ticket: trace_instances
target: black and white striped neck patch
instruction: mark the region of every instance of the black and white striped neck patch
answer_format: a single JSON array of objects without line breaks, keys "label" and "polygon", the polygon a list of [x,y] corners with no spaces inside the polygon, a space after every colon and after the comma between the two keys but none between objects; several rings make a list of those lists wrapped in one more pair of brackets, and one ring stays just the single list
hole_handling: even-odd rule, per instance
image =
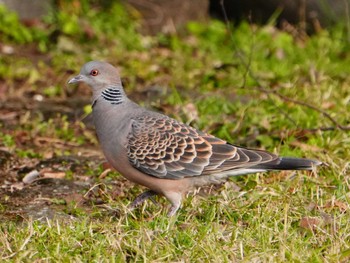
[{"label": "black and white striped neck patch", "polygon": [[124,95],[120,89],[116,88],[108,88],[104,90],[103,90],[101,94],[101,97],[106,100],[110,102],[112,104],[116,105],[121,104],[124,100]]}]

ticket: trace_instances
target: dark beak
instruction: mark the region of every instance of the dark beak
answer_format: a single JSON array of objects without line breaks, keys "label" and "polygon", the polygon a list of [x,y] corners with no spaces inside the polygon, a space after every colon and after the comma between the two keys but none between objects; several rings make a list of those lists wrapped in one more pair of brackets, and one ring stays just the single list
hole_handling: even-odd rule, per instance
[{"label": "dark beak", "polygon": [[78,75],[74,77],[68,81],[68,84],[73,84],[78,83],[82,81],[84,80],[82,79],[84,79],[82,75]]}]

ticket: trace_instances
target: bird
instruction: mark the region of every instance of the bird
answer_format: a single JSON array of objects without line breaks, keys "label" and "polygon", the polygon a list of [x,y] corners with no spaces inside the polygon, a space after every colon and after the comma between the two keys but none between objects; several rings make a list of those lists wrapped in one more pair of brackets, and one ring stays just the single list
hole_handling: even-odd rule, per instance
[{"label": "bird", "polygon": [[184,195],[188,192],[200,187],[225,182],[229,177],[247,174],[264,172],[274,170],[310,170],[323,163],[315,160],[301,158],[283,157],[263,150],[246,148],[235,145],[162,114],[142,107],[128,98],[124,90],[119,73],[117,68],[107,62],[97,61],[90,61],[83,65],[79,74],[69,80],[68,84],[86,83],[92,90],[92,115],[97,136],[103,152],[109,164],[128,180],[148,188],[148,190],[142,193],[130,204],[130,208],[135,208],[146,200],[157,195],[164,196],[171,204],[167,216],[174,216],[181,206]]}]

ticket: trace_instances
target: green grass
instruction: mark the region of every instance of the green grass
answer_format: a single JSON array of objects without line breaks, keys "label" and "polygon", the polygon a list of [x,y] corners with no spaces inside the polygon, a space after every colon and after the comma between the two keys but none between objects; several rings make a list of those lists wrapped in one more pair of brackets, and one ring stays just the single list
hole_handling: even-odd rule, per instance
[{"label": "green grass", "polygon": [[[170,219],[163,212],[148,205],[145,210],[132,213],[126,210],[121,203],[117,204],[123,215],[119,217],[110,216],[97,208],[90,214],[80,214],[68,222],[51,220],[45,223],[26,221],[20,225],[11,222],[1,226],[1,243],[5,245],[2,256],[15,254],[10,258],[25,262],[38,259],[63,262],[71,260],[78,261],[176,261],[180,260],[191,261],[275,261],[282,262],[287,261],[312,262],[325,260],[333,262],[341,259],[342,253],[346,253],[348,239],[347,234],[349,227],[348,215],[330,207],[332,219],[319,225],[312,230],[299,228],[300,217],[311,216],[324,220],[320,209],[313,211],[308,210],[309,203],[331,200],[332,193],[317,194],[312,192],[323,186],[317,179],[309,180],[300,175],[290,181],[272,184],[259,183],[257,189],[251,189],[246,194],[234,193],[228,188],[210,198],[190,197],[178,215]],[[287,192],[292,187],[297,190]]]},{"label": "green grass", "polygon": [[[116,5],[103,12],[95,8],[88,8],[88,1],[83,1],[82,9],[73,10],[64,5],[59,13],[45,19],[44,29],[28,29],[21,25],[14,16],[0,9],[1,40],[15,49],[40,52],[40,56],[22,56],[19,51],[13,55],[5,55],[0,58],[0,80],[6,89],[6,100],[13,101],[22,93],[25,107],[21,108],[15,123],[1,121],[0,144],[24,165],[31,159],[38,162],[47,156],[78,155],[84,150],[98,147],[93,131],[81,123],[80,117],[69,118],[63,113],[56,113],[46,118],[40,108],[29,109],[37,94],[54,105],[60,105],[75,98],[85,98],[88,104],[90,93],[86,88],[66,87],[66,80],[87,61],[92,59],[107,60],[120,68],[127,92],[135,97],[140,104],[152,106],[174,117],[236,144],[265,149],[283,155],[319,159],[327,164],[316,171],[260,174],[234,178],[210,194],[190,194],[175,217],[169,219],[166,214],[168,204],[161,197],[159,208],[149,201],[139,209],[128,211],[127,206],[143,188],[125,183],[119,175],[111,173],[105,178],[98,178],[104,168],[94,163],[83,170],[82,174],[105,186],[94,194],[103,198],[104,206],[90,204],[80,205],[73,201],[52,207],[65,216],[56,219],[39,221],[17,215],[15,219],[0,216],[0,258],[2,262],[180,262],[346,262],[350,256],[350,199],[350,132],[337,126],[349,126],[350,114],[350,47],[344,27],[340,25],[303,40],[298,39],[269,25],[261,27],[244,23],[231,30],[220,21],[210,21],[206,24],[190,23],[183,34],[173,35],[142,36],[137,32],[138,24],[121,6]],[[68,106],[75,116],[83,116],[87,107],[74,104]],[[31,143],[38,137],[48,140],[49,146],[32,148]],[[15,209],[0,202],[0,211],[7,215]],[[50,40],[54,30],[61,31],[57,42]],[[66,171],[70,180],[80,180],[72,171]],[[149,91],[151,87],[161,87],[154,96]],[[116,184],[121,194],[113,199]],[[329,114],[338,124],[333,123],[324,113]],[[92,29],[92,36],[87,35],[86,28]],[[74,44],[74,50],[69,49],[69,43]],[[4,195],[1,201],[10,198]],[[307,221],[316,223],[308,226]]]}]

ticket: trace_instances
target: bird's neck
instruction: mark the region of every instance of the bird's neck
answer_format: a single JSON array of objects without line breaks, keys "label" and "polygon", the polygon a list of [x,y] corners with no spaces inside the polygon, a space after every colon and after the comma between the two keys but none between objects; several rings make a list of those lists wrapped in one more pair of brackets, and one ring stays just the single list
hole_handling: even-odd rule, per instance
[{"label": "bird's neck", "polygon": [[104,87],[106,88],[101,89],[93,95],[92,107],[93,106],[97,103],[98,100],[104,101],[102,102],[113,105],[119,105],[123,103],[127,100],[127,98],[122,86],[120,84],[118,85],[111,85]]}]

